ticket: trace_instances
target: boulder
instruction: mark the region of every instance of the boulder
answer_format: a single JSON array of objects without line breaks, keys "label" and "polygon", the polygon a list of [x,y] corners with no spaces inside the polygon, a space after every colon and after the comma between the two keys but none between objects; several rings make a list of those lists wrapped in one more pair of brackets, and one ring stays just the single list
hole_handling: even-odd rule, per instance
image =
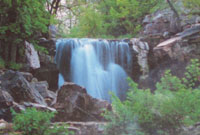
[{"label": "boulder", "polygon": [[8,92],[4,91],[0,89],[0,118],[9,119],[10,115],[11,115],[10,110],[11,105],[12,107],[12,103],[14,100],[13,99]]},{"label": "boulder", "polygon": [[13,97],[14,101],[18,103],[23,102],[31,102],[38,103],[44,105],[46,105],[46,103],[44,99],[36,89],[34,89],[24,77],[22,73],[9,70],[10,71],[5,72],[5,74],[1,76],[0,75],[1,89],[5,91],[6,91]]},{"label": "boulder", "polygon": [[19,103],[14,102],[14,100],[8,92],[0,89],[0,118],[2,118],[8,121],[11,121],[12,119],[12,114],[10,108],[12,108],[16,111],[18,112],[22,110],[25,110],[24,106],[17,104]]},{"label": "boulder", "polygon": [[47,81],[34,82],[34,81],[30,83],[32,87],[38,91],[39,91],[39,92],[46,101],[48,104],[49,106],[52,102],[53,101],[54,101],[56,97],[56,93],[55,93],[52,91],[48,90],[48,86],[49,88]]},{"label": "boulder", "polygon": [[[13,125],[13,124],[7,122],[3,119],[0,119],[0,133],[9,133],[7,132],[13,131],[13,127],[12,129]],[[4,135],[5,134],[3,134],[3,135]]]},{"label": "boulder", "polygon": [[27,72],[20,72],[23,76],[28,82],[31,82],[33,78],[33,75],[31,73]]},{"label": "boulder", "polygon": [[57,102],[55,103],[54,107],[58,112],[55,119],[57,121],[70,121],[68,120],[77,121],[101,121],[105,119],[101,116],[101,113],[104,111],[101,109],[110,109],[111,111],[111,106],[108,102],[92,98],[91,96],[87,94],[86,89],[73,83],[69,83],[69,82],[63,85],[58,92],[57,98]]}]

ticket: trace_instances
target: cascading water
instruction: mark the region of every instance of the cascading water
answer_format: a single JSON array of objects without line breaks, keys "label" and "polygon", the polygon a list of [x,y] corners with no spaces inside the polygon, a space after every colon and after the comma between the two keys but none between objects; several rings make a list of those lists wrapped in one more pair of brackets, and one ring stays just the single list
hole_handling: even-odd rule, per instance
[{"label": "cascading water", "polygon": [[59,39],[56,44],[56,55],[55,59],[56,59],[57,66],[60,72],[59,77],[59,87],[63,85],[64,80],[73,82],[86,88],[88,93],[93,97],[101,99],[110,100],[109,91],[111,91],[121,98],[125,95],[126,90],[128,89],[128,85],[126,79],[127,79],[127,75],[124,69],[128,69],[131,64],[131,57],[128,43],[121,41],[112,41],[93,39]]}]

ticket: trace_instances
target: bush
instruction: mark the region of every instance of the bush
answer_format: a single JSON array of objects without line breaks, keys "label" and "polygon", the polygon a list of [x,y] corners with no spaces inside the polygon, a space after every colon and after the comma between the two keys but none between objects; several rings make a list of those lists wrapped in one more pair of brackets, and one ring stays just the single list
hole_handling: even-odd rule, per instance
[{"label": "bush", "polygon": [[138,135],[144,133],[142,134],[159,135],[173,135],[178,134],[182,126],[187,126],[195,124],[196,122],[200,121],[200,105],[200,89],[199,85],[200,69],[199,61],[196,59],[191,61],[191,63],[186,69],[185,78],[179,78],[171,74],[169,69],[157,84],[156,89],[153,94],[149,89],[144,90],[138,88],[137,84],[129,79],[129,84],[131,88],[127,94],[127,99],[123,102],[119,100],[116,96],[112,95],[112,99],[113,112],[108,112],[105,114],[105,118],[111,121],[106,128],[106,134],[113,135],[125,135],[134,134]]},{"label": "bush", "polygon": [[5,68],[5,62],[0,56],[0,69],[3,68]]},{"label": "bush", "polygon": [[9,62],[8,65],[10,69],[17,70],[21,69],[23,65],[21,63]]},{"label": "bush", "polygon": [[59,126],[57,125],[51,126],[51,122],[50,120],[54,117],[54,113],[52,112],[46,112],[38,111],[34,108],[30,108],[25,111],[23,111],[20,113],[16,113],[16,112],[12,110],[13,116],[14,114],[13,122],[14,126],[14,130],[22,132],[22,135],[58,135],[56,134],[63,135],[68,135],[69,133],[66,127],[64,126]]}]

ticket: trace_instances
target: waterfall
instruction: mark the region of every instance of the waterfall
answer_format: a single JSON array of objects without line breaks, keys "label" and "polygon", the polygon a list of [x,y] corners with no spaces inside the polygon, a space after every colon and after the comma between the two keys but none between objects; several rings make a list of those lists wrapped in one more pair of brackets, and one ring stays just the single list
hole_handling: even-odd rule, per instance
[{"label": "waterfall", "polygon": [[55,60],[60,73],[59,76],[59,87],[63,85],[64,81],[71,81],[81,86],[85,87],[88,93],[93,97],[106,100],[110,100],[109,90],[116,94],[121,99],[124,97],[125,93],[128,88],[127,80],[127,74],[124,70],[130,68],[131,64],[131,55],[128,43],[121,41],[112,41],[96,39],[88,39],[84,38],[82,39],[59,39],[56,44],[56,53]]}]

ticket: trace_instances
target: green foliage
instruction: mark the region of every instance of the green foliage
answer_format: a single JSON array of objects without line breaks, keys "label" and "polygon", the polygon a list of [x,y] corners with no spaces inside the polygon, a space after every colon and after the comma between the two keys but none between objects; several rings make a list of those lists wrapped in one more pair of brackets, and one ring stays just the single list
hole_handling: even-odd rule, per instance
[{"label": "green foliage", "polygon": [[98,1],[86,2],[86,4],[81,3],[78,10],[74,11],[79,14],[78,15],[78,22],[71,30],[69,35],[67,36],[74,37],[102,37],[101,35],[103,35],[103,37],[106,37],[105,35],[110,36],[110,35],[116,37],[114,38],[121,36],[128,38],[130,36],[123,36],[126,35],[131,35],[131,37],[134,35],[138,34],[138,33],[141,29],[141,23],[143,19],[144,16],[149,13],[154,9],[158,9],[160,5],[160,3],[163,3],[163,0],[109,0],[105,0],[103,1]]},{"label": "green foliage", "polygon": [[[12,46],[10,47],[17,45],[23,45],[25,40],[32,43],[32,41],[36,40],[38,33],[46,33],[48,30],[48,25],[52,22],[52,18],[48,12],[47,11],[45,6],[46,0],[39,0],[41,1],[33,0],[1,0],[0,3],[0,36],[1,34],[0,39],[2,45],[5,46]],[[22,47],[24,46],[19,46]]]},{"label": "green foliage", "polygon": [[192,14],[199,14],[200,16],[200,1],[198,0],[183,0],[184,6],[190,9]]},{"label": "green foliage", "polygon": [[200,100],[200,91],[199,82],[198,78],[200,77],[200,64],[198,60],[194,59],[188,67],[187,65],[186,77],[184,78],[179,78],[171,74],[169,69],[157,84],[156,89],[153,94],[149,89],[143,90],[144,89],[139,89],[137,84],[129,79],[130,90],[127,94],[127,99],[124,101],[120,101],[117,97],[113,95],[112,102],[113,112],[106,112],[105,118],[111,121],[107,126],[106,135],[128,135],[134,133],[137,135],[141,134],[160,135],[167,135],[178,134],[182,126],[188,126],[194,124],[200,120],[200,106],[199,108]]},{"label": "green foliage", "polygon": [[103,34],[103,19],[101,13],[95,9],[95,5],[89,4],[87,5],[83,5],[85,6],[80,7],[81,13],[78,19],[78,25],[73,28],[72,28],[70,36],[73,37],[85,37],[83,36],[92,37],[96,37],[101,34]]},{"label": "green foliage", "polygon": [[0,69],[3,68],[5,68],[5,62],[0,56]]},{"label": "green foliage", "polygon": [[8,66],[10,69],[17,70],[21,69],[23,65],[20,63],[16,63],[11,61],[11,62],[8,63]]},{"label": "green foliage", "polygon": [[40,46],[36,44],[35,43],[34,47],[36,50],[45,54],[49,54],[48,50],[44,47]]},{"label": "green foliage", "polygon": [[14,130],[22,132],[22,135],[58,135],[56,134],[63,135],[68,135],[69,133],[66,127],[64,126],[57,125],[51,126],[51,123],[50,118],[51,120],[54,116],[54,113],[50,112],[46,112],[38,111],[34,108],[29,108],[25,110],[27,111],[23,111],[20,113],[16,113],[16,112],[12,110],[13,116],[14,114],[13,122],[14,126]]},{"label": "green foliage", "polygon": [[187,72],[185,74],[185,78],[182,79],[183,81],[186,85],[187,86],[189,87],[187,88],[194,87],[196,86],[198,81],[199,81],[200,77],[200,61],[197,59],[193,59],[192,61],[191,59],[190,65],[186,68]]}]

